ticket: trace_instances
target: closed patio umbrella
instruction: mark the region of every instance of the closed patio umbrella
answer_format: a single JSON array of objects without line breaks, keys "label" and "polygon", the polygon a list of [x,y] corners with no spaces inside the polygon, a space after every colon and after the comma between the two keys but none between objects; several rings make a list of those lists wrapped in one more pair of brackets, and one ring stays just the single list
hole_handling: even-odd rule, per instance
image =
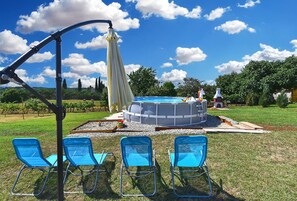
[{"label": "closed patio umbrella", "polygon": [[129,104],[133,101],[134,97],[130,87],[128,83],[124,67],[118,46],[117,42],[118,38],[112,28],[110,28],[107,38],[108,43],[107,48],[107,75],[108,83],[107,88],[108,86],[108,96],[109,108],[110,112],[121,111],[125,107],[127,108]]}]

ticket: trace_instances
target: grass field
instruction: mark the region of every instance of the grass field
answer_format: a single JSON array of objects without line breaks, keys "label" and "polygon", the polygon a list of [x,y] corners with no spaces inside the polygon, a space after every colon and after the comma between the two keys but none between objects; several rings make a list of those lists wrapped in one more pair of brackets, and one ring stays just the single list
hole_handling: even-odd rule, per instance
[{"label": "grass field", "polygon": [[[248,121],[252,123],[259,124],[274,131],[268,134],[207,134],[209,142],[207,163],[214,188],[214,197],[210,200],[296,200],[297,196],[297,114],[297,105],[291,105],[284,110],[273,106],[268,108],[254,107],[235,107],[230,110],[209,110],[209,114],[226,116],[238,121]],[[24,119],[14,117],[12,121],[3,120],[4,116],[0,116],[0,178],[1,182],[0,191],[0,200],[56,200],[56,176],[54,173],[50,178],[46,189],[41,197],[18,197],[9,195],[10,190],[21,164],[16,158],[10,141],[16,137],[37,137],[41,142],[42,148],[46,156],[56,151],[55,116],[50,116],[28,118]],[[176,135],[161,135],[151,136],[156,153],[158,171],[157,188],[157,195],[151,198],[121,198],[119,192],[119,172],[121,160],[119,142],[121,136],[114,136],[99,138],[92,138],[93,147],[96,152],[114,152],[115,158],[109,158],[105,166],[112,174],[101,174],[96,193],[89,195],[80,194],[70,195],[65,195],[66,200],[112,200],[117,199],[128,200],[175,200],[172,190],[167,149],[173,150],[173,142]],[[95,113],[69,113],[63,123],[64,136],[68,135],[71,129],[88,120],[102,118],[109,114],[105,112]],[[149,191],[152,187],[151,183],[146,180],[140,180],[132,186],[131,181],[126,179],[124,185],[128,192],[136,193]],[[21,190],[33,190],[43,177],[31,172],[25,176],[21,186]],[[206,183],[193,181],[180,190],[188,190],[190,186],[200,190],[207,188]],[[81,182],[72,178],[65,188],[72,190]]]}]

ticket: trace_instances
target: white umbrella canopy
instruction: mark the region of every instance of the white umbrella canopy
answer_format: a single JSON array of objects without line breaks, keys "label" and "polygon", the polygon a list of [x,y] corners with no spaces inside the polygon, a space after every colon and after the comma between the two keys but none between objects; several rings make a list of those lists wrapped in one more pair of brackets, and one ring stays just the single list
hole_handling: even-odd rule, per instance
[{"label": "white umbrella canopy", "polygon": [[118,38],[112,28],[110,28],[107,38],[106,38],[108,43],[107,48],[107,77],[108,85],[107,83],[108,91],[108,96],[109,108],[110,112],[120,111],[125,107],[127,108],[129,104],[134,100],[134,96],[130,87],[128,83],[124,67],[122,60],[117,42]]}]

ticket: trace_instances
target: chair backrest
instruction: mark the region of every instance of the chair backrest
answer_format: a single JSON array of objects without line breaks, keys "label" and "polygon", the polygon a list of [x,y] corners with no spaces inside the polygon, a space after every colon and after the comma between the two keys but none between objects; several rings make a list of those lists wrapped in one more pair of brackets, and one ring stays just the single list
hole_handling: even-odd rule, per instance
[{"label": "chair backrest", "polygon": [[[175,157],[174,166],[197,166],[201,167],[204,163],[206,159],[207,155],[207,148],[208,140],[206,136],[199,135],[197,136],[180,136],[176,137],[174,143]],[[188,160],[183,160],[186,158]]]},{"label": "chair backrest", "polygon": [[73,166],[94,165],[98,165],[98,164],[94,156],[91,139],[87,137],[75,137],[71,138],[64,138],[63,140],[63,144],[64,150],[66,157],[70,162]]},{"label": "chair backrest", "polygon": [[43,155],[39,141],[35,138],[17,138],[12,140],[12,142],[17,158],[20,160],[29,167],[48,167],[52,165],[43,157]]},{"label": "chair backrest", "polygon": [[121,149],[123,162],[126,167],[133,166],[151,166],[153,165],[152,156],[153,155],[152,150],[152,142],[150,138],[146,136],[135,136],[131,137],[123,137],[120,142],[121,144]]}]

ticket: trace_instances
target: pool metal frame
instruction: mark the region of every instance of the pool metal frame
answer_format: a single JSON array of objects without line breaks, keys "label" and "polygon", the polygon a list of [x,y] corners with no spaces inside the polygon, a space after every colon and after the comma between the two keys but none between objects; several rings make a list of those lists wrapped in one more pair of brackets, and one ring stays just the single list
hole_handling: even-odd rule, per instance
[{"label": "pool metal frame", "polygon": [[[137,122],[143,124],[148,124],[166,126],[182,126],[195,125],[203,123],[207,121],[207,101],[203,100],[202,102],[192,102],[170,103],[150,102],[136,101],[132,102],[128,109],[129,110],[124,110],[124,118],[131,122]],[[177,107],[181,104],[185,105],[188,104],[189,108],[189,113],[181,115],[177,114]],[[173,114],[169,115],[164,113],[160,114],[160,107],[165,106],[173,106]],[[155,111],[147,110],[143,109],[148,105],[153,105],[151,104],[155,105]],[[192,111],[194,111],[193,107],[197,107],[197,113]],[[187,124],[185,122],[187,117],[189,120]],[[137,111],[130,111],[136,109],[132,107],[135,106]],[[151,123],[147,123],[148,121],[150,122],[154,121],[155,118],[155,122]],[[152,113],[154,114],[144,114],[148,112]],[[166,118],[168,120],[166,123]],[[167,112],[171,113],[172,111]],[[173,123],[172,121],[173,118]]]}]

